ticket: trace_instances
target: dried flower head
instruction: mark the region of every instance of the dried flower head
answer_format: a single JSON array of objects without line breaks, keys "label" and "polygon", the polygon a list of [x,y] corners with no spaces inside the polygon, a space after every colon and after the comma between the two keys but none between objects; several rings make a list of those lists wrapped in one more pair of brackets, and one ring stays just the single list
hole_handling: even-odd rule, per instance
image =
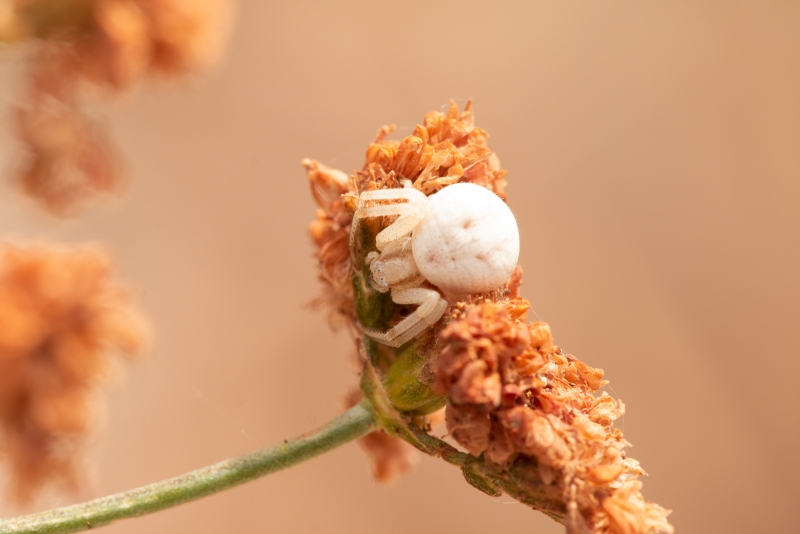
[{"label": "dried flower head", "polygon": [[97,387],[107,379],[110,351],[131,357],[141,352],[145,331],[141,317],[132,309],[128,292],[111,279],[109,259],[103,253],[92,248],[57,250],[41,247],[28,249],[3,244],[0,249],[0,461],[9,467],[13,495],[21,502],[29,501],[38,489],[50,481],[73,487],[77,482],[75,465],[92,419],[92,403]]},{"label": "dried flower head", "polygon": [[358,192],[374,187],[380,188],[391,186],[393,181],[404,179],[412,180],[416,188],[429,195],[450,184],[461,182],[473,183],[486,187],[502,199],[506,198],[504,176],[508,173],[501,168],[498,157],[488,148],[488,134],[483,130],[474,126],[474,115],[471,101],[467,103],[463,112],[459,112],[456,102],[451,101],[447,113],[431,112],[426,115],[422,125],[417,125],[413,134],[399,141],[386,139],[395,130],[394,125],[384,126],[367,150],[365,167],[354,175]]},{"label": "dried flower head", "polygon": [[73,107],[53,98],[44,98],[28,106],[16,109],[17,133],[27,156],[27,161],[20,169],[17,178],[24,192],[37,199],[52,213],[63,214],[70,212],[84,199],[98,193],[116,191],[121,185],[122,176],[116,150],[102,126],[84,115]]},{"label": "dried flower head", "polygon": [[561,490],[570,512],[568,524],[573,532],[634,533],[672,532],[672,528],[666,521],[667,511],[657,505],[645,502],[638,490],[642,487],[635,477],[645,474],[637,462],[627,457],[625,441],[620,430],[611,425],[624,411],[624,406],[604,392],[598,395],[597,390],[605,384],[602,371],[591,367],[554,345],[549,326],[541,321],[526,325],[524,315],[528,302],[518,298],[466,303],[440,335],[446,345],[440,356],[433,389],[448,398],[446,419],[448,430],[455,440],[475,456],[483,455],[494,470],[506,470],[519,456],[537,460],[542,478]]},{"label": "dried flower head", "polygon": [[428,196],[453,183],[473,183],[487,188],[505,200],[505,171],[501,168],[498,157],[488,148],[488,133],[474,126],[474,116],[471,101],[461,113],[454,101],[446,113],[432,111],[426,115],[422,125],[417,125],[413,134],[399,141],[386,139],[395,129],[395,125],[383,126],[368,149],[364,167],[350,176],[341,171],[329,168],[313,160],[303,160],[311,184],[312,194],[318,207],[317,218],[309,227],[316,246],[320,277],[324,285],[324,292],[319,302],[326,304],[331,310],[353,324],[356,317],[352,280],[353,267],[349,247],[349,234],[357,199],[363,191],[400,187],[400,180],[410,180],[415,188]]},{"label": "dried flower head", "polygon": [[206,64],[218,55],[228,22],[229,0],[12,0],[11,16],[19,38],[27,37],[36,40],[30,53],[26,88],[18,114],[21,138],[29,155],[19,172],[19,178],[26,192],[41,200],[53,212],[64,213],[93,193],[106,192],[119,188],[122,177],[112,150],[112,144],[103,128],[86,115],[81,101],[89,88],[99,89],[107,95],[127,90],[147,76],[168,77],[183,76]]},{"label": "dried flower head", "polygon": [[[376,245],[376,235],[395,223],[402,210],[379,203],[397,198],[412,204],[420,192],[429,196],[456,183],[469,182],[483,186],[505,200],[505,172],[487,145],[487,133],[474,127],[471,103],[461,114],[453,103],[447,113],[429,113],[411,136],[397,142],[385,139],[394,127],[384,127],[368,150],[365,168],[349,176],[306,159],[305,163],[319,211],[311,228],[325,290],[323,301],[352,326],[362,348],[365,379],[380,373],[385,395],[408,424],[423,428],[419,419],[446,403],[445,419],[449,435],[483,466],[466,479],[491,494],[510,487],[492,485],[507,473],[518,487],[529,483],[551,496],[555,495],[556,504],[545,510],[566,523],[569,533],[650,534],[673,531],[666,519],[669,511],[643,499],[637,477],[645,473],[636,461],[627,457],[625,441],[613,422],[624,413],[624,405],[599,389],[604,385],[603,371],[591,367],[554,345],[550,327],[545,322],[526,322],[530,303],[519,295],[523,271],[518,265],[505,284],[488,292],[464,296],[452,291],[446,304],[449,314],[431,331],[416,330],[412,343],[398,346],[374,335],[372,329],[391,326],[409,312],[369,279],[375,249],[388,250],[391,244]],[[353,215],[365,197],[377,203],[374,219],[359,218],[356,226]],[[386,454],[392,447],[373,447],[373,465],[391,466],[393,461]],[[377,190],[410,187],[409,180],[416,191],[371,192]],[[525,499],[523,490],[516,497],[535,506],[535,499]]]},{"label": "dried flower head", "polygon": [[[349,247],[350,229],[358,196],[362,191],[398,187],[403,179],[412,181],[415,188],[429,195],[454,182],[473,183],[486,187],[504,199],[505,175],[495,154],[488,148],[486,132],[474,126],[471,101],[462,113],[452,101],[446,113],[429,112],[411,135],[399,141],[387,139],[395,126],[383,126],[367,151],[367,159],[363,169],[350,176],[312,160],[303,160],[310,182],[312,195],[318,207],[316,219],[310,226],[324,292],[315,303],[329,308],[333,325],[346,324],[356,338],[359,334],[353,276],[354,268]],[[414,464],[409,460],[407,444],[391,436],[375,433],[373,445],[362,447],[371,458],[377,479],[387,481],[380,472],[403,473]],[[404,451],[394,463],[385,452],[390,450]],[[392,469],[379,467],[393,465]]]}]

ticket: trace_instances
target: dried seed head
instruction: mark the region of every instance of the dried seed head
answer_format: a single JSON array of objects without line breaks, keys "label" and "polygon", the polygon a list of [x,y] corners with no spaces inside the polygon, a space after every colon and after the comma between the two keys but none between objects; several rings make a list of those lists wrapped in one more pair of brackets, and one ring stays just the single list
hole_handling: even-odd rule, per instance
[{"label": "dried seed head", "polygon": [[[493,300],[478,300],[462,303],[454,319],[440,334],[445,346],[439,358],[433,390],[448,397],[446,419],[448,431],[457,442],[475,456],[482,454],[489,465],[499,470],[509,469],[519,458],[536,460],[542,479],[562,492],[568,513],[568,532],[647,534],[674,531],[665,518],[670,512],[643,499],[636,476],[645,474],[637,462],[626,456],[626,442],[613,423],[624,411],[624,406],[606,393],[596,394],[605,383],[602,370],[593,368],[554,346],[548,324],[539,322],[526,326],[518,311],[526,309],[519,298]],[[521,270],[509,282],[509,296],[521,282]]]},{"label": "dried seed head", "polygon": [[[636,461],[625,456],[627,443],[613,423],[624,411],[622,403],[597,390],[605,384],[602,372],[555,348],[549,326],[542,322],[527,324],[528,301],[521,298],[522,270],[515,266],[519,249],[518,232],[513,216],[505,205],[505,172],[487,145],[487,133],[474,126],[471,103],[460,114],[454,103],[446,114],[431,112],[413,134],[398,142],[385,139],[394,127],[384,127],[368,150],[366,166],[346,180],[343,175],[312,162],[305,163],[320,210],[312,229],[329,302],[351,322],[365,315],[389,324],[399,308],[365,284],[356,284],[364,269],[358,257],[347,255],[346,227],[352,222],[353,200],[365,191],[400,187],[404,178],[429,197],[424,220],[414,231],[413,256],[425,279],[451,294],[473,294],[450,307],[449,324],[430,338],[401,350],[376,343],[364,343],[366,363],[383,372],[384,384],[400,409],[425,414],[430,406],[420,388],[401,387],[409,375],[446,398],[446,423],[451,436],[490,471],[519,473],[531,466],[538,472],[530,477],[531,485],[545,485],[563,505],[568,532],[646,534],[674,531],[666,519],[669,511],[643,499],[637,477],[645,473]],[[374,434],[361,442],[371,455],[378,478],[407,469],[408,460],[391,436]],[[402,359],[419,357],[423,371],[415,378],[412,365]],[[463,273],[446,269],[448,263],[464,265]],[[372,236],[382,229],[380,221],[374,221]],[[418,409],[422,398],[425,410]]]},{"label": "dried seed head", "polygon": [[[383,126],[368,148],[364,167],[349,175],[311,160],[302,161],[311,184],[312,195],[318,207],[315,220],[309,225],[324,293],[314,302],[325,306],[336,320],[332,324],[346,324],[356,337],[362,332],[355,326],[358,319],[365,326],[365,315],[377,321],[391,321],[402,313],[402,307],[394,304],[387,294],[379,294],[366,283],[359,284],[358,270],[363,266],[355,265],[349,249],[348,235],[358,196],[365,191],[401,187],[400,179],[411,180],[416,189],[429,196],[458,184],[474,184],[497,196],[492,198],[502,202],[505,198],[505,174],[498,158],[488,146],[488,133],[474,125],[472,103],[468,102],[463,111],[452,101],[445,112],[434,111],[427,114],[411,135],[401,140],[386,139],[395,126]],[[381,443],[388,445],[380,450],[396,452],[395,464],[392,469],[375,469],[375,475],[381,479],[384,472],[403,472],[408,462],[401,447],[389,447],[395,439],[381,434],[367,450],[373,451]],[[404,408],[417,413],[426,412],[434,405],[424,393],[404,395]],[[379,357],[381,371],[388,369],[398,356],[392,347],[383,346],[374,349],[382,353]],[[383,221],[372,220],[362,226],[372,232],[372,243]],[[421,374],[430,375],[430,380],[422,381],[426,385],[432,381],[434,362],[426,359]],[[495,289],[507,279],[509,273],[503,275],[491,289]],[[385,466],[390,458],[384,455],[377,465]],[[428,349],[433,356],[438,352],[433,343]],[[402,380],[398,380],[394,389],[402,390]],[[373,460],[380,455],[371,454]]]}]

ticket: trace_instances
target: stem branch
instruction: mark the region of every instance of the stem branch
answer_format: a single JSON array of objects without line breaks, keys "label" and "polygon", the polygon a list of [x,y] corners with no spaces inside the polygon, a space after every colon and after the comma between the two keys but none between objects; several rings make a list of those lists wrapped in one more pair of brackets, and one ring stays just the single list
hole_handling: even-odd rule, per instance
[{"label": "stem branch", "polygon": [[331,421],[316,432],[293,440],[234,458],[176,477],[128,491],[112,495],[87,502],[0,521],[0,533],[61,534],[77,532],[108,524],[117,520],[144,515],[200,498],[281,470],[317,456],[364,435],[375,429],[375,417],[367,405],[359,404]]}]

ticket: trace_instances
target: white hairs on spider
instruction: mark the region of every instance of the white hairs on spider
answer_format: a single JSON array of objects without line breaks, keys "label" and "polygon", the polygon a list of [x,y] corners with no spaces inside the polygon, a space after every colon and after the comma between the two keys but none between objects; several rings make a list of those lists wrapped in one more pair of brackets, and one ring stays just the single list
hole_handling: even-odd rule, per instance
[{"label": "white hairs on spider", "polygon": [[[391,291],[391,299],[398,304],[416,304],[419,308],[385,333],[366,329],[366,335],[387,345],[399,347],[440,320],[448,304],[440,292],[423,286],[426,280],[451,299],[498,289],[510,277],[517,263],[519,254],[519,233],[515,218],[506,204],[488,189],[471,183],[459,183],[448,186],[429,197],[414,188],[408,180],[402,180],[403,187],[362,192],[359,198],[351,232],[357,232],[360,219],[384,216],[400,216],[376,236],[376,251],[367,255],[374,288],[382,292]],[[366,206],[373,201],[384,201],[388,203]]]}]

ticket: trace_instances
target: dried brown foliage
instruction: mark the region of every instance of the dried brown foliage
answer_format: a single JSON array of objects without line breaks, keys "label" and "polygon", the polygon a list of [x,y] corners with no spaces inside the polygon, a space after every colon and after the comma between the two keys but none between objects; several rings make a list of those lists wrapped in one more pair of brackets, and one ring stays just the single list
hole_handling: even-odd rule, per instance
[{"label": "dried brown foliage", "polygon": [[30,500],[46,482],[74,486],[79,480],[76,474],[76,465],[92,422],[94,391],[107,380],[110,352],[132,357],[141,351],[145,335],[142,320],[132,308],[127,291],[112,280],[109,261],[105,254],[92,248],[61,250],[0,245],[0,461],[9,467],[12,493],[20,503]]},{"label": "dried brown foliage", "polygon": [[410,179],[416,188],[429,195],[448,185],[458,182],[470,182],[486,187],[505,200],[505,176],[507,172],[501,168],[498,157],[488,148],[488,134],[480,128],[474,126],[474,115],[471,100],[461,113],[455,104],[452,100],[447,113],[431,112],[426,115],[422,125],[417,125],[413,134],[399,141],[386,139],[394,130],[394,125],[384,126],[368,149],[364,168],[353,176],[358,192],[368,189],[391,186],[399,179]]},{"label": "dried brown foliage", "polygon": [[[602,370],[591,367],[554,345],[549,325],[543,322],[526,322],[530,303],[521,297],[522,269],[518,267],[504,288],[451,305],[447,324],[435,342],[424,347],[443,347],[435,362],[431,389],[447,399],[445,419],[450,436],[473,456],[482,456],[491,472],[504,473],[519,460],[537,462],[540,479],[563,495],[569,533],[616,533],[623,534],[673,532],[665,517],[670,512],[642,498],[638,476],[645,474],[636,460],[628,458],[622,433],[612,423],[625,412],[623,404],[599,389],[605,384]],[[412,180],[413,186],[429,195],[452,183],[469,181],[484,186],[505,199],[505,173],[496,155],[488,148],[486,132],[474,126],[471,102],[461,113],[453,102],[447,113],[431,112],[413,134],[399,141],[386,139],[395,127],[384,126],[368,149],[364,167],[350,176],[309,160],[304,161],[318,209],[316,220],[310,226],[325,292],[320,300],[352,326],[356,324],[349,231],[358,195],[365,190],[400,187],[400,179]],[[374,470],[379,477],[400,473],[409,465],[395,438],[375,432],[361,443],[371,457]]]},{"label": "dried brown foliage", "polygon": [[[453,101],[446,112],[429,112],[411,136],[398,141],[386,139],[396,127],[392,125],[382,127],[368,149],[364,167],[351,175],[307,159],[302,162],[309,179],[313,198],[318,207],[316,218],[309,227],[314,244],[323,293],[314,303],[329,310],[332,326],[345,324],[357,335],[349,242],[350,227],[357,197],[362,190],[399,187],[399,179],[409,179],[418,189],[430,194],[455,181],[472,182],[487,187],[505,199],[505,171],[500,167],[499,159],[487,146],[488,133],[475,127],[471,101],[461,113]],[[395,437],[376,432],[359,441],[369,458],[375,478],[383,482],[392,482],[399,475],[411,469],[415,462],[413,451],[407,443]]]},{"label": "dried brown foliage", "polygon": [[507,172],[501,168],[498,157],[488,147],[488,133],[474,126],[474,115],[471,100],[462,113],[452,100],[447,112],[428,112],[421,125],[417,125],[413,134],[399,141],[386,139],[395,129],[394,125],[383,126],[367,149],[365,167],[349,176],[342,171],[329,168],[315,161],[306,159],[303,163],[309,178],[313,197],[318,207],[316,220],[310,224],[310,232],[314,241],[319,267],[319,276],[325,289],[318,302],[327,306],[334,315],[339,315],[352,323],[355,319],[351,281],[352,267],[349,248],[349,229],[358,195],[365,190],[398,187],[401,179],[411,180],[416,188],[429,195],[450,184],[457,182],[471,182],[486,187],[505,199],[505,176]]},{"label": "dried brown foliage", "polygon": [[624,406],[604,392],[598,395],[598,389],[605,385],[602,370],[593,368],[554,345],[549,325],[542,322],[526,323],[526,315],[529,303],[516,295],[522,274],[518,271],[505,298],[464,303],[457,307],[453,319],[440,336],[445,345],[438,362],[433,390],[447,397],[446,424],[453,439],[475,456],[483,455],[490,467],[498,471],[506,470],[519,456],[536,459],[542,480],[561,489],[568,509],[568,532],[615,533],[642,533],[673,532],[666,519],[668,511],[643,499],[637,477],[645,473],[636,461],[626,456],[626,442],[612,422],[624,413]]},{"label": "dried brown foliage", "polygon": [[112,143],[102,125],[91,119],[84,110],[82,101],[90,87],[110,95],[125,91],[147,76],[168,77],[182,76],[211,60],[219,51],[229,5],[228,0],[13,0],[13,11],[20,38],[28,37],[34,40],[29,60],[26,88],[17,115],[19,136],[28,154],[17,175],[24,190],[57,214],[68,212],[83,200],[97,193],[112,191],[120,187],[122,176]]}]

